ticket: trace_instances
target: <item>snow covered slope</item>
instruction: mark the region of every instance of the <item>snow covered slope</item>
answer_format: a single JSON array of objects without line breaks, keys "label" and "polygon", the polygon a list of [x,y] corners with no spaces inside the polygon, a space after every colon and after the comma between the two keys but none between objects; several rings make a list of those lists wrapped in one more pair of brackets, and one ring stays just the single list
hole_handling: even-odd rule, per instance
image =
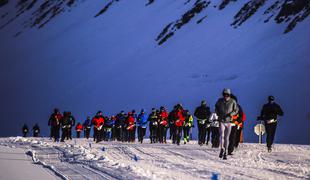
[{"label": "snow covered slope", "polygon": [[16,135],[24,122],[31,124],[38,122],[45,127],[44,131],[48,136],[48,131],[45,125],[50,112],[55,106],[63,110],[71,110],[80,122],[99,109],[110,115],[123,110],[128,111],[134,109],[158,107],[164,105],[171,109],[174,104],[180,102],[191,111],[205,98],[212,109],[223,88],[229,86],[237,96],[247,115],[248,121],[245,127],[245,141],[253,142],[256,138],[253,132],[255,120],[268,95],[273,94],[284,109],[285,117],[280,119],[277,137],[277,142],[300,143],[310,143],[309,139],[305,135],[310,126],[310,111],[308,107],[310,87],[308,78],[310,74],[309,47],[310,40],[309,31],[310,27],[309,4],[298,1],[249,0],[245,1],[225,0],[196,1],[192,0],[157,0],[153,1],[131,0],[99,0],[41,1],[21,0],[17,6],[16,1],[1,1],[0,14],[1,94],[1,121],[15,122],[0,127],[0,135]]},{"label": "snow covered slope", "polygon": [[208,147],[204,147],[198,146],[195,141],[183,146],[178,146],[170,144],[152,144],[146,143],[142,144],[136,143],[132,144],[115,142],[105,142],[98,144],[93,144],[92,140],[78,139],[64,143],[54,143],[46,138],[42,139],[15,137],[17,138],[4,138],[0,139],[0,150],[5,146],[15,148],[22,148],[32,157],[34,162],[42,165],[52,170],[59,177],[73,179],[208,179],[212,178],[227,179],[310,179],[310,147],[299,145],[275,145],[274,151],[271,154],[266,151],[265,145],[253,144],[242,144],[232,157],[230,155],[227,161],[218,158],[219,150]]}]

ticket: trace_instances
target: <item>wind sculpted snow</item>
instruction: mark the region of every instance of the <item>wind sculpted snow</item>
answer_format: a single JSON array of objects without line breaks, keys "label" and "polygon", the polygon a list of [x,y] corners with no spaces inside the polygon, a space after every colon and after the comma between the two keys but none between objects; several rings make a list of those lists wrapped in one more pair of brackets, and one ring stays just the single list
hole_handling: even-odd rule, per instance
[{"label": "wind sculpted snow", "polygon": [[66,179],[210,179],[215,176],[220,179],[310,179],[310,147],[299,145],[275,145],[274,151],[271,154],[266,151],[265,145],[253,144],[241,144],[233,156],[229,156],[227,161],[218,158],[219,150],[210,148],[206,146],[202,147],[198,146],[194,140],[190,144],[179,146],[168,144],[131,143],[105,142],[94,144],[91,140],[81,139],[76,139],[72,141],[64,143],[54,143],[45,138],[24,138],[18,137],[14,138],[0,139],[0,148],[4,146],[15,148],[16,147],[24,149],[34,160],[34,163],[38,163],[46,167],[52,167],[51,170],[59,176]]}]

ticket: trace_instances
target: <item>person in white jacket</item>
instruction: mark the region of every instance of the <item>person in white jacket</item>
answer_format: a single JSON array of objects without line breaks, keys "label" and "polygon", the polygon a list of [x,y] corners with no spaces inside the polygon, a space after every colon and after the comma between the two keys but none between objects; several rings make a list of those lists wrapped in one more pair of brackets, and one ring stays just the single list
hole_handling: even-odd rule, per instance
[{"label": "person in white jacket", "polygon": [[216,112],[212,113],[209,120],[211,124],[211,138],[212,148],[217,148],[219,147],[220,139],[220,133],[218,117],[216,113],[214,113]]}]

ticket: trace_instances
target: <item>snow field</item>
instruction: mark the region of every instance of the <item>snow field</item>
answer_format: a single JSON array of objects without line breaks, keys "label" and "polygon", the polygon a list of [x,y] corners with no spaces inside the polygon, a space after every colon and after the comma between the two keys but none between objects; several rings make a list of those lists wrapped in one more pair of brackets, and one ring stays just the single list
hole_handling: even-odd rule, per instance
[{"label": "snow field", "polygon": [[210,179],[216,175],[221,179],[310,179],[310,146],[276,144],[272,153],[268,153],[264,144],[252,144],[248,143],[242,144],[235,152],[233,156],[229,156],[227,161],[218,158],[219,149],[213,149],[208,146],[201,147],[197,145],[196,141],[192,141],[188,144],[179,146],[173,145],[170,141],[166,144],[149,144],[148,139],[144,144],[136,143],[104,142],[97,144],[93,143],[91,139],[77,139],[63,143],[53,143],[47,138],[24,138],[18,137],[14,138],[1,138],[1,146],[5,146],[22,148],[32,156],[35,162],[43,165],[54,171],[56,175],[65,179]]}]

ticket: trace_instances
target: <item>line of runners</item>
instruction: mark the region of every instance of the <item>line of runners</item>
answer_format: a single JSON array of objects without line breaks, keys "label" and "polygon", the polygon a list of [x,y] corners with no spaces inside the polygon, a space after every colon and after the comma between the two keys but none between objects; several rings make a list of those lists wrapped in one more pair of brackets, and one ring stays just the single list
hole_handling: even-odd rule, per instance
[{"label": "line of runners", "polygon": [[[184,109],[181,104],[177,104],[169,113],[165,107],[160,107],[158,110],[153,108],[150,114],[147,114],[143,108],[138,115],[134,110],[130,112],[126,113],[122,111],[116,115],[110,117],[104,116],[99,110],[93,118],[88,117],[83,124],[79,123],[75,124],[75,119],[71,112],[63,112],[63,114],[56,108],[49,119],[48,124],[51,128],[50,137],[55,141],[62,141],[72,139],[72,129],[74,126],[77,134],[76,137],[79,138],[82,131],[84,131],[84,137],[88,139],[90,137],[91,127],[93,127],[93,137],[95,142],[108,141],[135,142],[137,131],[138,137],[138,141],[142,143],[146,133],[147,127],[149,127],[149,135],[151,143],[167,143],[167,133],[169,128],[169,139],[171,139],[173,144],[180,145],[183,133],[183,141],[185,145],[191,138],[191,129],[195,126],[193,117],[188,110]],[[202,101],[199,107],[195,108],[194,116],[197,121],[198,131],[198,145],[209,144],[210,140],[213,148],[220,148],[220,158],[227,159],[227,155],[232,155],[234,148],[238,147],[239,143],[243,141],[243,135],[242,131],[246,117],[244,112],[241,106],[238,102],[237,97],[232,94],[230,89],[224,89],[222,93],[223,97],[219,98],[215,106],[215,112],[212,113],[207,105],[206,101]],[[281,107],[274,102],[274,96],[268,96],[268,103],[264,105],[258,120],[264,120],[267,133],[267,148],[270,153],[277,124],[277,115],[284,115]],[[63,132],[60,138],[60,130]]]}]

